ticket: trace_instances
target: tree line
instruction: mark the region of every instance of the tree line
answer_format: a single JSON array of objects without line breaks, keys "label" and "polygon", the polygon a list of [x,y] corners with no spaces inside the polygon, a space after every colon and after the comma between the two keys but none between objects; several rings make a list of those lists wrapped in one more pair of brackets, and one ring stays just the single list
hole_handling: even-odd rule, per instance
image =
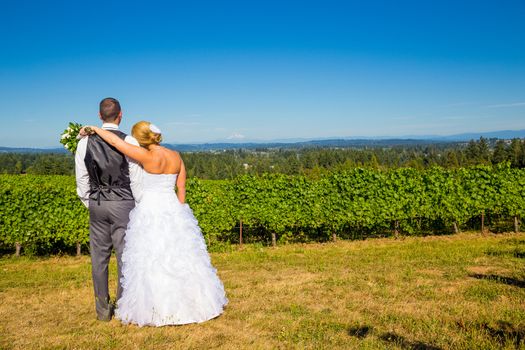
[{"label": "tree line", "polygon": [[46,153],[0,153],[0,174],[21,174],[44,175],[74,175],[74,156],[68,154]]},{"label": "tree line", "polygon": [[[300,149],[264,148],[201,152],[190,152],[182,153],[189,176],[204,179],[232,179],[243,174],[260,175],[266,173],[277,173],[291,175],[303,175],[316,178],[325,172],[349,170],[359,167],[378,169],[392,169],[408,167],[420,170],[438,166],[448,169],[454,169],[477,165],[493,165],[505,162],[509,162],[513,168],[525,168],[525,141],[520,139],[502,140],[481,138],[467,143],[449,143],[412,146],[395,146],[380,148],[310,148]],[[5,153],[0,155],[0,173],[7,174],[66,175],[74,175],[74,161],[72,155],[62,154],[29,154]]]}]

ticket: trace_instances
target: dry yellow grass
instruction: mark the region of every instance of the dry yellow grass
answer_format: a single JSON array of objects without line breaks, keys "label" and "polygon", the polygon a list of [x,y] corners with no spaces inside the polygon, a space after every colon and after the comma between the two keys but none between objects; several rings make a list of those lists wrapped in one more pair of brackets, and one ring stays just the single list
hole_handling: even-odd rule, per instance
[{"label": "dry yellow grass", "polygon": [[[89,257],[16,258],[6,257],[0,259],[0,349],[208,349],[324,348],[373,349],[395,348],[410,349],[450,349],[525,348],[525,236],[521,234],[486,235],[460,234],[455,236],[407,238],[403,240],[377,239],[362,241],[280,246],[275,249],[252,245],[229,253],[213,253],[212,258],[225,285],[230,302],[224,314],[218,318],[202,324],[156,328],[125,326],[114,320],[108,323],[95,321]],[[112,264],[112,277],[116,273]]]}]

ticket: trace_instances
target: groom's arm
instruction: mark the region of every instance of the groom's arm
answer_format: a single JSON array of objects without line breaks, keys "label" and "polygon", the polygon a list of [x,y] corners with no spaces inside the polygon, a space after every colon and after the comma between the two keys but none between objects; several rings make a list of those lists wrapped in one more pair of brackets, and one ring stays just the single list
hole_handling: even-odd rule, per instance
[{"label": "groom's arm", "polygon": [[89,177],[85,163],[84,159],[86,154],[87,144],[88,137],[84,137],[78,142],[77,149],[75,155],[75,172],[77,188],[77,193],[79,197],[83,204],[87,207],[89,206],[89,196],[90,192]]},{"label": "groom's arm", "polygon": [[[135,202],[140,202],[142,195],[142,182],[143,170],[140,164],[131,158],[127,157],[126,156],[129,166],[130,185]],[[127,135],[125,141],[130,144],[137,146],[140,146],[138,142],[133,136]]]}]

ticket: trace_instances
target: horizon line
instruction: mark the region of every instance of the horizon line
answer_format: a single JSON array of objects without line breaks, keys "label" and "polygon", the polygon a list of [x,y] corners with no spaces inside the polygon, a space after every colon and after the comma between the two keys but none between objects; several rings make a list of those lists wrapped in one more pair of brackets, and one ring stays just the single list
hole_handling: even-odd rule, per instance
[{"label": "horizon line", "polygon": [[[262,139],[231,139],[203,141],[173,142],[163,142],[163,144],[170,145],[189,145],[194,146],[203,145],[226,144],[294,144],[308,142],[337,141],[386,141],[390,140],[421,141],[435,141],[450,142],[467,141],[453,138],[457,138],[478,135],[483,138],[483,134],[492,134],[513,132],[516,133],[523,133],[525,138],[525,129],[508,129],[506,130],[487,131],[475,132],[467,132],[456,134],[441,135],[437,134],[432,135],[426,134],[417,135],[383,136],[343,136],[311,137],[313,138],[304,137],[273,139],[268,140]],[[61,149],[62,145],[58,144],[55,146],[6,146],[0,145],[0,148],[21,149],[40,149],[44,150]]]}]

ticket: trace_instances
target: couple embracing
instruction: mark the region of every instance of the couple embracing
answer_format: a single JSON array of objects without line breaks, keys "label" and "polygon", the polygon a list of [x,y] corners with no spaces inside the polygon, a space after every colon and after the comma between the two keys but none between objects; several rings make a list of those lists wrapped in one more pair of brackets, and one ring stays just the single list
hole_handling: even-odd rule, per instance
[{"label": "couple embracing", "polygon": [[[90,226],[89,230],[92,271],[97,318],[108,322],[113,315],[125,324],[160,326],[204,322],[221,314],[227,302],[223,285],[211,263],[201,231],[191,210],[185,202],[185,190],[186,174],[184,164],[179,154],[160,145],[162,137],[161,132],[155,125],[145,121],[137,122],[132,129],[132,137],[118,130],[123,115],[117,99],[106,98],[101,101],[99,114],[103,127],[84,127],[80,134],[86,136],[80,140],[75,155],[77,192],[84,205],[89,209]],[[108,284],[108,265],[113,248],[116,254],[118,270],[118,285],[115,305],[110,300]]]}]

